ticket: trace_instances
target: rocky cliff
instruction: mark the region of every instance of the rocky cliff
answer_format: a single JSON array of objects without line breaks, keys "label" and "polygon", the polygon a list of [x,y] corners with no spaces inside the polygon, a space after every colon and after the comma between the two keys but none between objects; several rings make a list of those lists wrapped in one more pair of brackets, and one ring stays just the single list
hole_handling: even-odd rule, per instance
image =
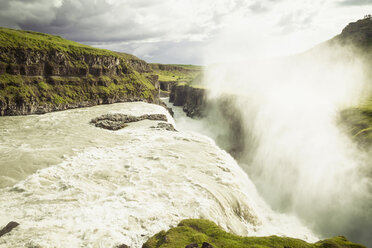
[{"label": "rocky cliff", "polygon": [[[343,29],[341,33],[326,43],[327,44],[331,44],[335,43],[343,45],[353,49],[356,53],[360,55],[360,58],[364,60],[364,70],[366,83],[370,91],[372,83],[372,38],[372,18],[367,16],[366,18],[350,23]],[[357,141],[361,148],[371,150],[372,140],[372,111],[371,113],[372,105],[372,92],[370,92],[368,100],[360,103],[356,106],[341,111],[339,121],[344,126],[346,131],[354,141]]]},{"label": "rocky cliff", "polygon": [[98,49],[67,40],[57,36],[33,32],[0,28],[0,115],[16,115],[41,113],[72,108],[89,106],[116,102],[141,100],[155,103],[159,103],[159,86],[156,75],[146,75],[142,73],[151,70],[147,63],[127,54],[116,53],[108,50]]},{"label": "rocky cliff", "polygon": [[173,103],[174,106],[182,106],[184,111],[190,117],[202,117],[204,113],[206,107],[206,103],[207,89],[195,86],[191,86],[184,83],[175,84],[171,89],[169,101]]},{"label": "rocky cliff", "polygon": [[154,74],[158,76],[162,96],[168,96],[173,86],[179,83],[190,83],[197,79],[202,73],[203,67],[199,66],[189,65],[174,65],[154,64],[150,64],[151,69],[153,70]]},{"label": "rocky cliff", "polygon": [[331,40],[332,41],[337,41],[344,44],[351,44],[357,46],[371,46],[372,36],[372,19],[370,18],[365,18],[354,22],[350,23],[342,30],[341,34],[338,35]]},{"label": "rocky cliff", "polygon": [[234,156],[234,158],[239,159],[246,147],[246,142],[245,137],[249,131],[244,129],[244,122],[240,110],[238,109],[237,96],[230,94],[223,94],[214,98],[208,98],[208,90],[199,86],[192,86],[180,83],[173,86],[170,93],[169,101],[173,103],[174,106],[182,106],[183,110],[187,116],[194,118],[203,118],[213,132],[218,134],[215,138],[218,145]]}]

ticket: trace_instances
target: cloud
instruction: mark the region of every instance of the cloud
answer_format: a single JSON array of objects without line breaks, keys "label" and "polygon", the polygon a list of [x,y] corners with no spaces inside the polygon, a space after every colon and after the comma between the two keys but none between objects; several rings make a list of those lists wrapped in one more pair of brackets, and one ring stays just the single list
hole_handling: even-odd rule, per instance
[{"label": "cloud", "polygon": [[[136,55],[152,61],[169,59],[168,63],[173,63],[187,59],[192,59],[187,63],[199,63],[203,58],[203,53],[200,49],[224,33],[226,29],[238,30],[237,34],[251,32],[253,37],[265,33],[268,38],[274,32],[276,36],[287,35],[299,38],[304,37],[308,38],[306,42],[301,41],[302,47],[308,47],[334,35],[357,16],[363,17],[365,10],[358,9],[351,13],[338,4],[340,0],[327,1],[321,0],[302,0],[298,1],[282,0],[161,0],[155,1],[151,0],[0,0],[0,26],[48,33],[58,35],[68,39],[95,46],[127,52],[138,52]],[[365,0],[342,0],[344,4],[354,2],[372,2]],[[240,28],[235,27],[238,19]],[[188,48],[183,49],[180,45],[184,45]],[[160,52],[161,48],[167,51]],[[184,52],[189,51],[190,56]],[[300,47],[296,45],[290,47]]]},{"label": "cloud", "polygon": [[194,0],[182,0],[177,2],[166,0],[148,1],[142,0],[138,1],[130,0],[119,1],[111,0],[98,0],[94,1],[88,0],[41,1],[33,0],[29,1],[19,0],[3,2],[0,14],[2,22],[9,26],[61,35],[69,39],[90,42],[142,40],[146,39],[165,40],[163,41],[199,39],[217,28],[222,16],[228,13],[231,8],[229,1],[215,1],[210,0],[200,3]]},{"label": "cloud", "polygon": [[[220,26],[223,21],[223,17],[241,5],[242,0],[208,0],[204,1],[192,0],[180,0],[176,2],[171,0],[159,0],[155,1],[143,0],[59,0],[16,0],[8,1],[0,0],[0,22],[2,26],[55,34],[79,42],[100,46],[104,44],[108,47],[120,47],[117,43],[126,43],[129,48],[139,44],[149,47],[143,44],[155,43],[174,44],[173,48],[178,46],[175,44],[186,43],[191,44],[207,40]],[[145,47],[137,51],[146,50]]]}]

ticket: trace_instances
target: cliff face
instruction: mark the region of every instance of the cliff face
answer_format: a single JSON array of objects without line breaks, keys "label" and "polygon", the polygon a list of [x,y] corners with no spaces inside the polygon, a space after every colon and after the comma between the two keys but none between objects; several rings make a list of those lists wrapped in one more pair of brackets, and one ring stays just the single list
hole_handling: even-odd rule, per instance
[{"label": "cliff face", "polygon": [[183,106],[183,109],[189,117],[202,117],[204,113],[206,106],[206,97],[207,91],[203,88],[195,87],[184,84],[175,84],[171,89],[169,102],[173,102],[173,106]]},{"label": "cliff face", "polygon": [[356,46],[369,46],[371,45],[372,37],[372,19],[371,18],[367,18],[350,23],[342,30],[341,34],[340,34],[333,39],[338,41],[342,43],[347,43],[352,44]]},{"label": "cliff face", "polygon": [[202,73],[202,66],[184,65],[174,65],[154,64],[150,64],[151,69],[152,69],[154,74],[158,75],[159,85],[160,83],[161,94],[164,96],[169,96],[171,90],[173,86],[179,83],[183,83],[183,84],[192,82],[196,80]]},{"label": "cliff face", "polygon": [[238,159],[242,156],[247,144],[245,138],[248,133],[244,126],[244,121],[239,109],[235,106],[239,106],[236,101],[238,97],[230,94],[225,94],[213,99],[207,98],[208,91],[204,88],[186,85],[187,84],[177,84],[172,87],[169,100],[175,106],[182,106],[184,111],[188,117],[198,118],[202,117],[211,129],[215,131],[219,134],[215,139],[218,145]]},{"label": "cliff face", "polygon": [[128,73],[129,71],[128,67],[118,57],[106,55],[82,54],[70,54],[56,50],[45,51],[47,50],[35,51],[29,49],[15,48],[3,48],[0,48],[1,65],[0,66],[0,73],[8,73],[13,75],[36,76],[87,76],[90,74],[94,76],[114,76]]},{"label": "cliff face", "polygon": [[16,115],[41,113],[72,108],[90,106],[100,104],[128,101],[135,101],[142,100],[155,103],[159,103],[159,84],[155,75],[146,75],[140,74],[151,69],[147,63],[132,56],[94,48],[66,40],[60,37],[32,32],[20,31],[0,28],[0,115]]}]

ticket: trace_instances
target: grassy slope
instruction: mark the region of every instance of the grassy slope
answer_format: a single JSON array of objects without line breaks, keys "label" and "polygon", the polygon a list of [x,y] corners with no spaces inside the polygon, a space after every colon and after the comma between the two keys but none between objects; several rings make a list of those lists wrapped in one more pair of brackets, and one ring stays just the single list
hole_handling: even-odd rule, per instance
[{"label": "grassy slope", "polygon": [[30,31],[17,30],[5,28],[0,27],[0,47],[9,48],[18,48],[36,50],[46,50],[48,51],[53,49],[59,51],[74,54],[90,54],[95,55],[118,56],[113,52],[108,50],[95,48],[72,41],[62,38],[62,37],[53,35]]},{"label": "grassy slope", "polygon": [[[44,78],[40,76],[31,76],[11,75],[6,73],[0,75],[0,101],[33,102],[37,102],[42,105],[48,105],[69,104],[84,101],[88,101],[100,98],[124,97],[128,95],[151,99],[153,98],[152,92],[155,88],[144,76],[132,69],[129,74],[112,77],[103,76],[97,77],[90,75],[86,77],[52,77]],[[0,63],[6,64],[11,63],[7,53],[8,49],[20,49],[36,51],[57,51],[65,53],[73,66],[88,66],[83,62],[79,61],[79,55],[111,56],[118,58],[123,63],[130,58],[136,58],[128,54],[120,54],[107,50],[95,48],[62,38],[57,36],[35,32],[0,28],[0,47],[4,52],[0,52]]]},{"label": "grassy slope", "polygon": [[211,221],[196,219],[190,219],[184,220],[176,227],[172,228],[168,232],[162,231],[152,237],[144,244],[143,248],[181,248],[192,243],[197,243],[200,248],[203,242],[207,242],[211,244],[216,248],[344,248],[348,247],[353,248],[363,248],[364,246],[350,242],[345,238],[341,236],[328,239],[314,243],[308,243],[302,240],[293,238],[273,236],[265,237],[243,237],[228,233]]},{"label": "grassy slope", "polygon": [[166,81],[185,82],[189,83],[191,82],[200,74],[202,70],[202,66],[188,65],[177,65],[173,64],[170,66],[173,66],[181,68],[183,70],[154,70],[154,74],[158,75],[159,77],[159,81]]},{"label": "grassy slope", "polygon": [[347,109],[343,110],[341,113],[341,122],[345,125],[347,133],[349,133],[352,138],[357,141],[363,146],[370,146],[372,143],[372,101],[367,101],[366,103]]},{"label": "grassy slope", "polygon": [[[367,77],[369,80],[368,84],[372,84],[372,73],[370,69],[372,61],[372,19],[364,19],[348,25],[341,34],[330,40],[329,43],[336,42],[348,45],[352,44],[358,53],[362,54],[364,61],[365,61]],[[343,124],[346,124],[347,131],[351,136],[355,140],[364,146],[368,146],[372,145],[372,91],[370,100],[365,102],[361,102],[358,106],[354,106],[341,112],[341,120]]]}]

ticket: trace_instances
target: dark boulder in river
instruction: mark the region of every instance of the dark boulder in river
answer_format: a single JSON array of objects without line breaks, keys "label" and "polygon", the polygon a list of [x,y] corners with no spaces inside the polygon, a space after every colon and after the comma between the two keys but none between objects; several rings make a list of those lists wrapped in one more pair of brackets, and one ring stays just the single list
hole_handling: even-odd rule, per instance
[{"label": "dark boulder in river", "polygon": [[141,121],[147,119],[147,120],[162,121],[167,121],[167,119],[166,115],[160,114],[147,114],[140,116],[134,116],[117,113],[115,114],[108,114],[92,119],[90,123],[94,124],[97,128],[98,127],[110,130],[118,130],[123,128],[128,125],[126,124],[128,123]]},{"label": "dark boulder in river", "polygon": [[168,123],[160,122],[162,123],[157,123],[159,124],[155,127],[156,126],[153,126],[150,128],[161,129],[169,131],[177,131],[172,124]]},{"label": "dark boulder in river", "polygon": [[8,223],[4,228],[0,230],[0,237],[10,232],[16,227],[20,224],[19,223],[12,221]]}]

